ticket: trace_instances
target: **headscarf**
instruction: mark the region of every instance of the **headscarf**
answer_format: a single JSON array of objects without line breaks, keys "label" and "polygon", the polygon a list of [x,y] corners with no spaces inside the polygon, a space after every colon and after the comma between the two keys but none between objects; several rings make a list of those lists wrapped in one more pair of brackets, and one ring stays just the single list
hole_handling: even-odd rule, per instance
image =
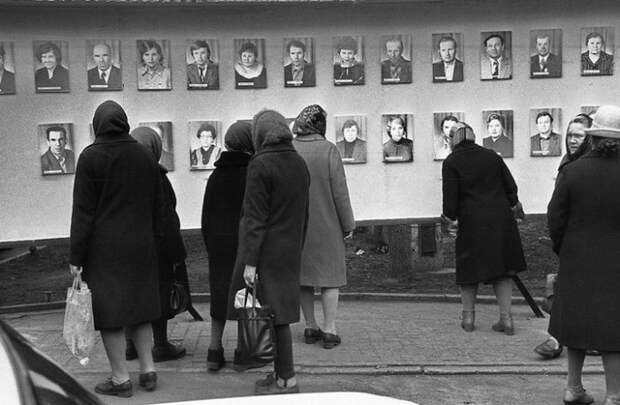
[{"label": "headscarf", "polygon": [[459,122],[452,126],[449,135],[452,141],[452,146],[453,148],[457,145],[464,141],[475,141],[475,134],[472,128],[467,124],[463,122]]},{"label": "headscarf", "polygon": [[575,152],[571,154],[569,150],[568,143],[568,127],[573,123],[580,123],[586,128],[590,128],[592,123],[592,119],[588,114],[580,113],[573,119],[569,122],[566,133],[565,139],[566,153],[563,157],[558,168],[558,172],[566,165],[580,158],[586,153],[591,150],[592,146],[592,136],[586,133],[585,137],[582,143]]},{"label": "headscarf", "polygon": [[107,100],[98,106],[95,112],[92,123],[94,132],[96,137],[105,136],[114,136],[127,135],[130,129],[125,111],[123,109],[119,104],[111,100]]},{"label": "headscarf", "polygon": [[141,126],[136,128],[131,132],[131,136],[135,139],[141,144],[151,151],[155,157],[158,162],[161,157],[162,151],[162,141],[160,137],[155,130],[149,127],[145,127]]},{"label": "headscarf", "polygon": [[254,154],[254,146],[252,140],[252,127],[249,122],[237,121],[230,126],[227,131],[224,138],[225,145],[228,150],[231,151],[245,152],[250,154]]},{"label": "headscarf", "polygon": [[318,134],[325,136],[326,128],[326,118],[327,114],[321,106],[317,104],[313,104],[306,107],[301,111],[295,120],[293,128],[293,132],[299,136]]},{"label": "headscarf", "polygon": [[265,109],[256,114],[253,120],[252,137],[256,153],[260,151],[266,147],[264,146],[291,143],[293,137],[285,118],[279,113],[273,110]]}]

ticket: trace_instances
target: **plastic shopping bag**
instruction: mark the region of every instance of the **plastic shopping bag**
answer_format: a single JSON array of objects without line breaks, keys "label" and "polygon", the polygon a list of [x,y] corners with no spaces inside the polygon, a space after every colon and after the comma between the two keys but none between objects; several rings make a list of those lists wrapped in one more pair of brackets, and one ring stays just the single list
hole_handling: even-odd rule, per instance
[{"label": "plastic shopping bag", "polygon": [[235,309],[247,308],[251,308],[253,307],[257,308],[261,308],[261,305],[257,298],[255,298],[252,292],[252,289],[248,288],[242,288],[235,293],[234,306]]},{"label": "plastic shopping bag", "polygon": [[95,334],[92,305],[92,295],[86,283],[82,281],[80,273],[74,277],[73,286],[68,288],[64,321],[63,334],[63,338],[69,350],[75,357],[79,359],[81,365],[86,366],[89,361],[89,355],[95,344]]}]

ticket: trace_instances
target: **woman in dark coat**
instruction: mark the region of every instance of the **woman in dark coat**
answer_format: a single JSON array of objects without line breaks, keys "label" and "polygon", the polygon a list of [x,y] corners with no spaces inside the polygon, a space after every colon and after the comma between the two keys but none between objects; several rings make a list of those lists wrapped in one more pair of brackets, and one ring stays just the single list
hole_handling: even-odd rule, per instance
[{"label": "woman in dark coat", "polygon": [[240,217],[245,188],[247,167],[254,151],[250,124],[246,122],[236,122],[226,131],[225,144],[227,149],[215,163],[215,169],[208,179],[205,191],[202,210],[202,233],[208,254],[209,268],[211,331],[211,339],[207,356],[207,368],[212,371],[218,371],[225,363],[222,336],[225,325],[231,279],[237,254]]},{"label": "woman in dark coat", "polygon": [[293,137],[284,117],[273,110],[263,110],[254,117],[252,132],[253,142],[256,152],[249,165],[240,230],[240,242],[231,291],[231,295],[242,286],[235,283],[241,270],[246,284],[252,285],[255,275],[258,275],[258,297],[261,302],[270,306],[274,313],[276,356],[274,372],[256,383],[256,394],[270,394],[298,392],[293,362],[292,342],[289,324],[299,321],[300,300],[299,295],[301,258],[308,217],[308,193],[310,177],[304,160],[295,150],[292,144]]},{"label": "woman in dark coat", "polygon": [[161,237],[161,218],[158,201],[163,197],[158,164],[153,155],[129,135],[129,127],[126,115],[121,106],[112,101],[106,101],[97,108],[93,120],[93,127],[96,138],[93,144],[84,149],[78,160],[75,178],[70,242],[71,246],[70,261],[73,275],[82,270],[84,277],[92,291],[95,328],[101,332],[103,342],[112,370],[112,377],[94,387],[97,393],[127,397],[132,395],[132,387],[124,357],[126,344],[123,328],[129,328],[135,342],[140,362],[140,384],[149,390],[155,389],[156,377],[151,351],[152,333],[150,322],[161,317],[157,265],[157,237]]},{"label": "woman in dark coat", "polygon": [[592,137],[592,151],[577,161],[567,166],[559,179],[548,207],[548,223],[554,251],[559,254],[560,264],[556,296],[552,308],[549,331],[559,342],[568,347],[568,371],[567,386],[564,396],[565,403],[589,404],[595,401],[583,389],[581,378],[582,368],[586,349],[595,349],[601,352],[606,376],[607,394],[605,405],[620,404],[620,270],[619,266],[620,260],[620,192],[620,106],[601,106],[594,116],[592,127],[584,131]]},{"label": "woman in dark coat", "polygon": [[[167,338],[167,321],[173,317],[172,311],[170,307],[170,298],[175,269],[178,266],[182,266],[187,255],[180,230],[180,221],[176,211],[176,197],[171,184],[167,177],[168,170],[160,164],[159,169],[163,191],[160,210],[162,217],[162,226],[163,236],[158,246],[158,261],[160,302],[162,317],[152,323],[154,341],[153,354],[155,362],[167,361],[183,357],[186,352],[184,348],[170,343]],[[151,151],[158,162],[162,153],[162,141],[156,131],[149,127],[138,127],[132,131],[131,136]],[[128,354],[132,354],[128,349]]]},{"label": "woman in dark coat", "polygon": [[525,270],[526,268],[519,232],[511,208],[517,205],[518,201],[516,184],[509,170],[501,158],[494,152],[475,144],[475,136],[472,129],[465,123],[457,123],[450,131],[453,152],[444,160],[442,169],[443,187],[443,216],[451,221],[458,222],[458,230],[456,242],[456,282],[460,286],[463,309],[462,328],[469,332],[474,330],[474,308],[478,283],[492,283],[499,305],[500,321],[493,325],[494,330],[510,335],[515,334],[511,313],[512,275]]}]

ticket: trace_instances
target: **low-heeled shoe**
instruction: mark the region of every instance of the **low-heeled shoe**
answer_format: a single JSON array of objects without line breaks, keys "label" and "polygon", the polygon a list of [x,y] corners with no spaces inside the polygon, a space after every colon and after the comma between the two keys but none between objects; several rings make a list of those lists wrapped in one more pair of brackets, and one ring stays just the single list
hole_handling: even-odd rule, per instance
[{"label": "low-heeled shoe", "polygon": [[286,386],[282,387],[277,384],[277,379],[274,373],[270,373],[264,378],[256,381],[255,386],[255,394],[260,395],[269,395],[284,394],[299,393],[299,388],[298,384],[291,386]]},{"label": "low-heeled shoe", "polygon": [[142,387],[147,391],[154,391],[157,385],[157,376],[156,372],[152,371],[154,372],[150,372],[144,373],[139,375],[139,385]]},{"label": "low-heeled shoe", "polygon": [[168,342],[167,344],[163,345],[155,345],[152,350],[153,360],[155,362],[161,362],[165,361],[174,360],[185,356],[186,352],[185,348],[178,346]]},{"label": "low-heeled shoe", "polygon": [[326,349],[331,349],[341,344],[341,339],[338,335],[324,332],[323,335],[323,347]]},{"label": "low-heeled shoe", "polygon": [[218,371],[223,367],[225,363],[224,352],[223,347],[218,349],[208,349],[207,360],[207,367],[209,371]]},{"label": "low-heeled shoe", "polygon": [[580,391],[576,392],[569,389],[565,389],[564,394],[564,405],[586,405],[591,404],[595,401],[593,397],[587,393],[585,389],[581,389]]},{"label": "low-heeled shoe", "polygon": [[133,393],[132,385],[130,379],[122,383],[118,384],[113,381],[111,377],[102,382],[96,385],[94,389],[96,393],[104,395],[117,396],[125,398],[132,397]]},{"label": "low-heeled shoe", "polygon": [[562,346],[558,344],[556,348],[556,343],[554,339],[549,338],[534,348],[534,352],[546,359],[552,359],[556,358],[560,356],[563,350]]},{"label": "low-heeled shoe", "polygon": [[506,335],[510,336],[514,335],[514,324],[512,318],[508,318],[507,320],[500,319],[497,323],[493,324],[492,327],[493,330],[498,332],[502,332]]},{"label": "low-heeled shoe", "polygon": [[315,329],[311,328],[305,328],[304,333],[304,339],[306,344],[313,344],[317,342],[318,341],[322,340],[323,336],[323,331],[319,328]]}]

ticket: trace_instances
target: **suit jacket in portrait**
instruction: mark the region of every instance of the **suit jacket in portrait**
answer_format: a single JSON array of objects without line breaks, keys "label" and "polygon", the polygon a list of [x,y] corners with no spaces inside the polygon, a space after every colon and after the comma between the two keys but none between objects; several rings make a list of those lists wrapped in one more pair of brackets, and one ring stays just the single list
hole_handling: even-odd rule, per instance
[{"label": "suit jacket in portrait", "polygon": [[491,136],[487,137],[483,139],[483,146],[494,151],[499,155],[504,158],[509,157],[513,157],[513,141],[506,136],[502,135],[495,141],[493,141]]},{"label": "suit jacket in portrait", "polygon": [[107,82],[101,79],[99,71],[97,67],[88,70],[87,75],[88,84],[89,90],[97,91],[114,90],[122,90],[123,87],[121,70],[112,64]]},{"label": "suit jacket in portrait", "polygon": [[0,95],[9,94],[16,94],[15,81],[15,77],[14,73],[10,72],[5,69],[2,75],[2,79],[0,82]]},{"label": "suit jacket in portrait", "polygon": [[310,87],[315,86],[316,82],[315,75],[315,68],[313,64],[309,63],[304,60],[304,65],[302,78],[301,83],[297,83],[293,81],[292,63],[285,66],[284,69],[284,83],[285,87]]},{"label": "suit jacket in portrait", "polygon": [[539,61],[539,57],[537,54],[532,56],[530,62],[530,74],[532,78],[557,77],[561,77],[562,73],[562,62],[560,58],[556,55],[549,53],[547,57],[546,65],[542,69]]},{"label": "suit jacket in portrait", "polygon": [[198,65],[195,63],[187,65],[187,77],[188,89],[192,90],[199,89],[219,89],[219,65],[209,61],[207,64],[207,70],[204,79],[200,77]]},{"label": "suit jacket in portrait", "polygon": [[600,51],[600,56],[597,62],[593,63],[590,59],[587,52],[581,54],[581,65],[582,75],[613,75],[613,55],[608,54],[604,51]]},{"label": "suit jacket in portrait", "polygon": [[412,75],[411,62],[401,57],[401,60],[399,64],[399,71],[396,77],[393,78],[391,74],[391,68],[392,64],[389,58],[381,63],[381,73],[382,83],[412,83]]},{"label": "suit jacket in portrait", "polygon": [[561,156],[561,137],[558,133],[551,132],[549,139],[549,144],[548,151],[543,151],[541,147],[541,137],[539,133],[531,137],[531,156]]},{"label": "suit jacket in portrait", "polygon": [[73,151],[65,148],[65,163],[66,171],[63,170],[59,162],[49,149],[41,156],[41,166],[42,174],[58,174],[75,173],[75,159]]},{"label": "suit jacket in portrait", "polygon": [[[450,82],[446,78],[445,70],[443,60],[432,64],[433,76],[433,82]],[[463,81],[464,77],[463,70],[463,62],[455,58],[455,63],[452,81],[454,82],[459,81]]]},{"label": "suit jacket in portrait", "polygon": [[[509,57],[503,56],[500,62],[499,72],[498,76],[495,80],[508,79],[512,79],[512,62]],[[481,59],[481,80],[493,80],[490,58],[485,55]]]},{"label": "suit jacket in portrait", "polygon": [[346,141],[344,140],[340,141],[336,143],[337,150],[338,150],[344,163],[365,163],[367,154],[367,143],[363,139],[357,138],[353,143],[352,153],[350,157],[345,157],[345,151]]},{"label": "suit jacket in portrait", "polygon": [[48,77],[47,69],[44,67],[35,71],[35,87],[37,92],[69,92],[69,72],[66,68],[59,64],[58,64],[54,70],[52,78]]}]

